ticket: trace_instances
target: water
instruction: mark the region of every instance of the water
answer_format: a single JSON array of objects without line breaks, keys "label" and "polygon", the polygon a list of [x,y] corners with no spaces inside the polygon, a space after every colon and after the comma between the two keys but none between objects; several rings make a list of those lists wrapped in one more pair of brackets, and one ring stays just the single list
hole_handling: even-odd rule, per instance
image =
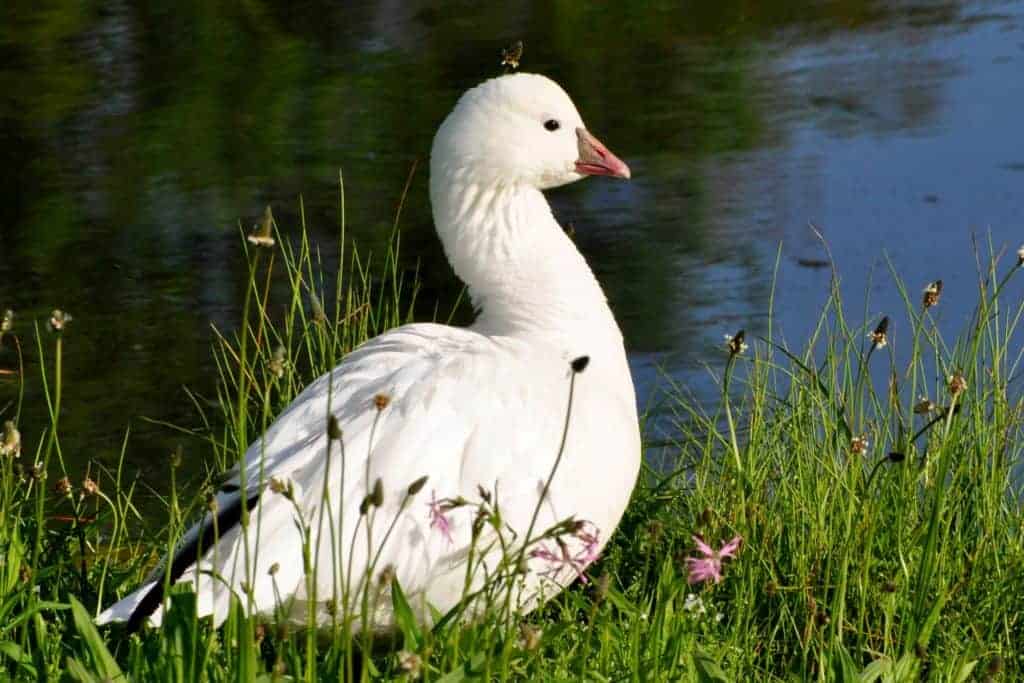
[{"label": "water", "polygon": [[[426,156],[434,129],[462,90],[499,71],[500,48],[517,38],[525,42],[524,68],[552,75],[571,92],[591,130],[631,165],[635,178],[628,184],[595,179],[550,194],[553,204],[602,280],[626,335],[643,404],[669,376],[708,401],[716,391],[702,367],[721,367],[721,336],[740,328],[765,333],[776,254],[780,255],[773,324],[793,343],[801,342],[828,290],[827,252],[808,226],[813,223],[828,241],[856,319],[867,293],[869,314],[894,313],[900,306],[885,254],[914,289],[940,277],[947,285],[938,315],[954,331],[970,312],[976,279],[972,233],[1014,251],[1024,239],[1024,150],[1019,113],[1024,109],[1024,4],[1017,2],[774,2],[693,3],[653,2],[642,13],[623,4],[585,8],[579,3],[319,3],[186,4],[169,11],[157,3],[89,3],[44,10],[16,4],[0,11],[0,307],[17,310],[23,340],[54,306],[74,314],[67,345],[62,446],[73,472],[116,461],[126,426],[132,425],[128,468],[157,490],[165,486],[166,456],[184,438],[141,417],[192,427],[199,423],[182,386],[210,396],[214,384],[210,324],[229,330],[238,323],[245,269],[237,236],[271,203],[282,226],[295,225],[300,193],[315,240],[332,253],[337,222],[337,171],[344,171],[350,233],[362,249],[383,252],[399,196],[413,162]],[[423,316],[451,304],[459,290],[432,233],[424,172],[415,175],[402,221],[405,266],[424,277]],[[45,422],[36,353],[26,350],[30,374],[22,431],[31,445]],[[185,439],[188,462],[197,471],[208,450]],[[15,384],[0,378],[0,409],[15,396]],[[12,350],[3,349],[0,368],[14,367]]]}]

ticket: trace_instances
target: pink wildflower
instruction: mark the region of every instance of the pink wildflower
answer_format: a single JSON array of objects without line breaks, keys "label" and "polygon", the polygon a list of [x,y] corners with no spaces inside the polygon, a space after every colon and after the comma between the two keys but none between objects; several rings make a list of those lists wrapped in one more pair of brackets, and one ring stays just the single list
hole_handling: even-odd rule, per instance
[{"label": "pink wildflower", "polygon": [[430,525],[432,529],[436,529],[445,537],[449,544],[453,544],[454,542],[451,530],[451,522],[445,514],[444,502],[436,499],[436,491],[432,491],[431,501],[427,504],[430,509],[429,513],[430,517]]},{"label": "pink wildflower", "polygon": [[580,550],[574,554],[570,553],[567,543],[561,538],[555,538],[558,549],[557,553],[543,544],[530,551],[529,557],[544,560],[549,564],[548,568],[541,574],[552,578],[568,566],[583,583],[589,583],[588,579],[584,572],[587,567],[596,560],[599,554],[598,548],[600,544],[599,529],[590,522],[584,522],[572,536],[582,544]]},{"label": "pink wildflower", "polygon": [[713,580],[716,584],[722,580],[722,560],[726,558],[735,558],[742,544],[742,537],[736,536],[717,551],[714,550],[698,536],[693,536],[697,549],[704,557],[698,558],[689,557],[685,558],[688,572],[688,583],[693,584]]}]

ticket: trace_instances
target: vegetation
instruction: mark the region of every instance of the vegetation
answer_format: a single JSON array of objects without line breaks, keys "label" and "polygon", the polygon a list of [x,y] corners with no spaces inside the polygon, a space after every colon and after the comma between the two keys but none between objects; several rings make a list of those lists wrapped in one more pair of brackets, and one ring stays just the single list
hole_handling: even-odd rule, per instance
[{"label": "vegetation", "polygon": [[[220,392],[215,406],[196,397],[212,462],[207,484],[183,490],[176,477],[180,457],[169,458],[165,524],[157,542],[133,502],[137,489],[119,467],[72,483],[61,446],[62,353],[77,337],[71,317],[56,311],[47,328],[5,324],[0,342],[12,358],[30,338],[44,359],[38,379],[15,367],[18,383],[40,382],[50,424],[20,424],[21,399],[1,408],[7,423],[0,453],[0,667],[11,679],[149,680],[653,680],[1009,680],[1024,675],[1024,657],[1015,645],[1024,639],[1024,552],[1020,482],[1022,405],[1015,383],[1021,372],[1018,325],[1024,305],[1001,302],[1003,287],[1020,269],[1024,256],[1008,266],[991,251],[979,275],[978,306],[958,339],[942,339],[930,314],[940,304],[941,283],[920,299],[904,290],[906,333],[891,339],[888,318],[850,322],[836,282],[809,341],[798,351],[767,337],[730,337],[718,406],[698,405],[679,387],[667,399],[680,434],[665,468],[644,468],[625,518],[602,558],[571,588],[528,617],[517,617],[497,601],[473,624],[440,615],[433,627],[415,623],[397,582],[374,585],[375,599],[392,600],[401,628],[373,641],[365,631],[350,635],[347,612],[329,634],[250,619],[236,608],[220,630],[196,618],[193,594],[174,589],[164,626],[127,637],[119,626],[97,628],[91,623],[100,606],[131,590],[206,506],[217,472],[228,467],[297,392],[360,341],[406,319],[417,290],[396,268],[397,235],[380,265],[343,250],[336,282],[324,283],[317,249],[302,231],[277,233],[269,212],[264,225],[245,242],[249,273],[241,330],[219,337]],[[284,301],[270,301],[272,279],[285,278],[290,294]],[[742,544],[715,556],[719,544],[738,536]]]}]

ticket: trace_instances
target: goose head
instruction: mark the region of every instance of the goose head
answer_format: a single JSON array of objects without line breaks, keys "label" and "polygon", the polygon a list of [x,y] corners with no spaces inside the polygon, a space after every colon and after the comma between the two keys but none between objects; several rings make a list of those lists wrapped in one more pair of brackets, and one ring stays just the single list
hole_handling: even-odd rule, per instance
[{"label": "goose head", "polygon": [[587,175],[603,175],[629,179],[629,167],[612,153],[587,130],[573,102],[559,85],[544,76],[525,73],[517,73],[491,79],[466,92],[443,123],[435,137],[431,154],[432,176],[456,173],[472,180],[474,184],[500,185],[521,184],[544,190],[576,181]]}]

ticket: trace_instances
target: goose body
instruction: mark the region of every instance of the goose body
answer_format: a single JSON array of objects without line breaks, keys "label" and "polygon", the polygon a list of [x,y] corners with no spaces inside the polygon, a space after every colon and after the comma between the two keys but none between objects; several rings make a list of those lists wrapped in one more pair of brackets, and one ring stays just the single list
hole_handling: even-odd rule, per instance
[{"label": "goose body", "polygon": [[[554,218],[542,191],[593,174],[629,177],[629,169],[586,131],[573,103],[559,86],[541,75],[518,74],[492,79],[465,93],[438,131],[432,148],[430,190],[436,228],[455,273],[467,284],[479,317],[468,329],[435,324],[407,324],[368,341],[304,390],[255,443],[217,497],[217,508],[184,537],[177,557],[156,571],[140,588],[99,615],[98,622],[160,623],[164,580],[194,584],[201,614],[223,622],[233,593],[247,611],[307,623],[312,609],[318,623],[329,624],[340,600],[362,591],[364,577],[395,576],[420,620],[453,608],[467,590],[467,558],[479,563],[468,588],[476,591],[505,558],[521,549],[528,570],[515,589],[518,608],[527,611],[581,575],[612,534],[628,502],[640,464],[640,442],[634,390],[619,329],[599,285],[582,256]],[[571,517],[578,522],[572,529],[522,550],[524,540]],[[383,598],[372,605],[373,628],[392,626],[391,601]],[[500,510],[500,524],[473,528],[480,507]],[[308,539],[313,560],[311,576],[303,571],[303,544]],[[333,414],[341,434],[328,435],[328,415]],[[584,372],[573,373],[572,360],[588,358]],[[243,528],[242,499],[250,512]],[[544,492],[557,458],[559,467]]]}]

